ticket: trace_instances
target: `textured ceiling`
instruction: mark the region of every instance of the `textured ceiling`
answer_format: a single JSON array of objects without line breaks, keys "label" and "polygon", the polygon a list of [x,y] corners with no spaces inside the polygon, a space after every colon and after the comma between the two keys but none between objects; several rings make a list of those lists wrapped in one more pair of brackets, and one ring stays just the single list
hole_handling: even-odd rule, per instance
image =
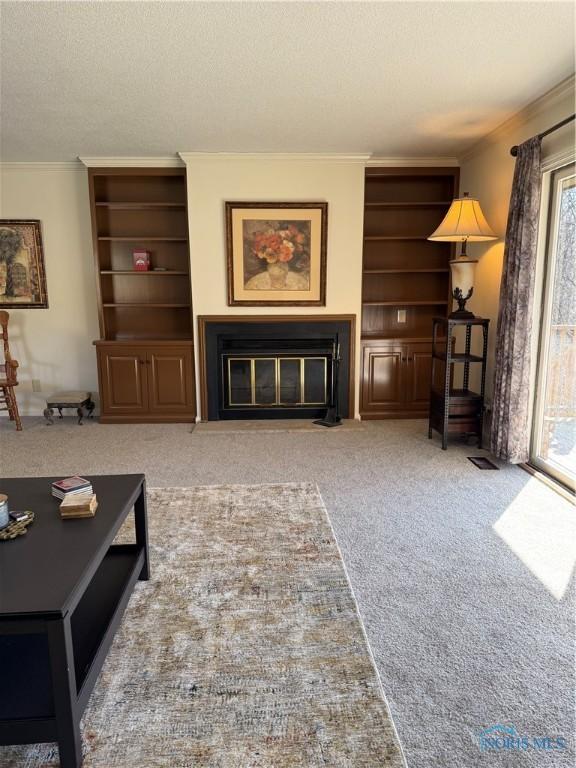
[{"label": "textured ceiling", "polygon": [[310,3],[276,2],[168,2],[2,2],[1,151],[2,160],[68,160],[80,155],[165,155],[180,151],[260,152],[366,152],[381,155],[455,155],[574,71],[574,5],[570,2],[330,2]]}]

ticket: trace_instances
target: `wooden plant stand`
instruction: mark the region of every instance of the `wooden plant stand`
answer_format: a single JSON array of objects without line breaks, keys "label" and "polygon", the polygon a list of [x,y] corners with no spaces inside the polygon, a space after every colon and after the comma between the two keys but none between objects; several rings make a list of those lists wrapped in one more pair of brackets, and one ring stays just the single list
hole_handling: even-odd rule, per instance
[{"label": "wooden plant stand", "polygon": [[[478,447],[482,448],[482,436],[488,333],[489,320],[477,317],[462,319],[455,318],[435,317],[433,321],[432,366],[432,383],[430,403],[428,438],[432,439],[432,431],[435,430],[442,435],[442,449],[447,450],[448,437],[451,433],[478,437]],[[471,332],[473,327],[481,327],[483,335],[483,347],[481,356],[471,354]],[[481,364],[480,392],[474,392],[469,389],[470,364]],[[452,340],[454,329],[464,326],[466,331],[464,352],[455,352]],[[462,388],[452,387],[454,363],[464,365]],[[439,390],[434,384],[436,380],[436,364],[439,359],[445,363],[443,389]],[[443,330],[443,337],[439,339],[439,330]]]}]

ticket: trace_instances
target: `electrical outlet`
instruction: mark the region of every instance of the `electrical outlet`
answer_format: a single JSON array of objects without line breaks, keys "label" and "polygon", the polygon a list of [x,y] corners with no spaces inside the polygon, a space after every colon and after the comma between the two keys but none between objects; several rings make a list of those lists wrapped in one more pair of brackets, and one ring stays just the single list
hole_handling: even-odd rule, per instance
[{"label": "electrical outlet", "polygon": [[406,323],[406,310],[398,310],[397,313],[397,321],[399,324],[402,323]]},{"label": "electrical outlet", "polygon": [[41,390],[41,381],[37,379],[33,379],[32,382],[32,391],[35,392],[40,392]]}]

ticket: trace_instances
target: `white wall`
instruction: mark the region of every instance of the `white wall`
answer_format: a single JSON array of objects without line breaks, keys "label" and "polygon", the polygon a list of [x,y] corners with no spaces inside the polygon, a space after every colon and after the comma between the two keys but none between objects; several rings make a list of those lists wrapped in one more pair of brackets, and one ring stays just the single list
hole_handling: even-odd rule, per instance
[{"label": "white wall", "polygon": [[[199,315],[250,314],[356,314],[355,413],[358,414],[362,251],[363,231],[364,159],[322,158],[313,159],[283,158],[268,155],[243,157],[239,155],[181,154],[187,165],[189,222],[193,301],[195,317]],[[326,307],[228,307],[227,302],[226,259],[224,205],[225,201],[328,201],[327,276]]]},{"label": "white wall", "polygon": [[[474,314],[491,319],[489,338],[489,362],[487,374],[487,396],[491,398],[493,379],[496,329],[507,217],[515,163],[515,158],[510,155],[510,148],[547,129],[575,112],[574,93],[574,78],[572,77],[532,104],[483,140],[466,156],[461,159],[460,189],[479,199],[483,210],[490,225],[499,236],[499,240],[481,244],[468,245],[469,254],[479,259],[476,274],[474,293],[470,306]],[[574,146],[574,123],[542,140],[543,161]]]},{"label": "white wall", "polygon": [[[99,336],[91,235],[87,174],[81,164],[34,164],[16,163],[2,165],[0,169],[0,219],[21,218],[40,219],[43,237],[49,309],[10,309],[9,331],[11,351],[19,363],[17,397],[21,415],[38,415],[42,413],[47,395],[56,390],[85,388],[97,393],[96,356],[92,341]],[[32,379],[40,380],[41,392],[32,392]]]}]

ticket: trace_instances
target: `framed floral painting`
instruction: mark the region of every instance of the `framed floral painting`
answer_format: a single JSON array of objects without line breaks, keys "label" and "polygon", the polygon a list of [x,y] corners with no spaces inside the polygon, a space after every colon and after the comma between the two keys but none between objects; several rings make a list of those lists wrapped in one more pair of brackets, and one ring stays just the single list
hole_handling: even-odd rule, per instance
[{"label": "framed floral painting", "polygon": [[47,308],[48,304],[43,249],[40,224],[39,220],[0,220],[0,309],[17,308]]},{"label": "framed floral painting", "polygon": [[228,305],[262,306],[295,305],[323,306],[326,302],[326,255],[327,203],[278,203],[226,202],[226,217],[228,277]]}]

